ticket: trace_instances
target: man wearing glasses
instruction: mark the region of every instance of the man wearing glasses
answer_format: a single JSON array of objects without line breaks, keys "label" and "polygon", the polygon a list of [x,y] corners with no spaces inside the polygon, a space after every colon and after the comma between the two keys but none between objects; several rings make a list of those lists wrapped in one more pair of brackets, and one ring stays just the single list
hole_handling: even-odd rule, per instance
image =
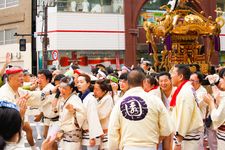
[{"label": "man wearing glasses", "polygon": [[[201,111],[202,119],[204,120],[207,116],[207,105],[203,100],[203,96],[207,94],[207,92],[205,88],[201,85],[203,80],[203,75],[199,72],[194,72],[196,73],[192,73],[189,80],[191,83],[195,91],[195,92],[197,99],[198,104]],[[203,134],[202,132],[199,146],[199,150],[204,150],[203,141],[204,143],[204,132]],[[209,141],[215,141],[215,137],[214,139],[212,139]],[[212,132],[214,131],[210,131],[210,133]],[[209,128],[208,130],[210,130]],[[215,142],[211,142],[213,143]]]}]

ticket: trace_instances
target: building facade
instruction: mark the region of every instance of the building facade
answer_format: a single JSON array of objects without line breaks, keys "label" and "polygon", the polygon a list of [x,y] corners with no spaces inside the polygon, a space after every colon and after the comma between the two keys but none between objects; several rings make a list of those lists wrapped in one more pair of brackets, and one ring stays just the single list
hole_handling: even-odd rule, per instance
[{"label": "building facade", "polygon": [[[48,67],[58,66],[62,69],[67,68],[72,63],[78,63],[82,68],[87,68],[98,63],[103,63],[114,66],[119,67],[124,64],[130,66],[139,62],[141,55],[139,57],[139,51],[144,51],[148,50],[148,45],[145,44],[145,32],[139,22],[140,14],[147,9],[143,9],[145,5],[154,6],[149,8],[158,11],[161,4],[166,4],[170,0],[59,0],[50,2],[48,10],[48,35],[49,39],[48,52]],[[216,17],[215,8],[216,10],[216,5],[222,5],[224,6],[222,1],[201,0],[201,4],[206,15]],[[42,38],[37,36],[37,45],[39,68],[42,66]],[[43,19],[39,14],[37,20],[37,33],[43,33],[44,30]],[[215,54],[214,64],[218,64],[219,54]],[[42,10],[40,6],[42,2],[39,2],[39,9]],[[148,55],[147,53],[143,55]]]},{"label": "building facade", "polygon": [[22,38],[18,36],[14,36],[15,33],[22,34],[31,34],[32,27],[31,23],[32,9],[32,0],[1,0],[0,3],[0,48],[1,52],[0,59],[0,67],[1,67],[5,60],[5,56],[6,52],[10,52],[11,54],[11,63],[12,65],[21,66],[27,69],[32,70],[32,57],[31,43],[32,39],[31,36],[27,36],[23,37],[24,38],[26,39],[26,51],[24,52],[20,52],[19,49],[19,39]]},{"label": "building facade", "polygon": [[[81,69],[90,70],[90,66],[100,63],[114,67],[118,67],[124,63],[125,40],[124,25],[123,5],[122,0],[104,0],[100,1],[94,0],[72,0],[65,0],[63,1],[58,1],[48,4],[48,36],[49,40],[48,45],[48,58],[47,63],[49,68],[56,66],[61,69],[67,69],[71,63],[80,65]],[[42,65],[42,57],[43,37],[36,37],[39,65],[40,69]],[[44,26],[43,13],[37,19],[37,33],[39,34],[43,33]],[[38,5],[39,14],[44,6],[41,2]]]}]

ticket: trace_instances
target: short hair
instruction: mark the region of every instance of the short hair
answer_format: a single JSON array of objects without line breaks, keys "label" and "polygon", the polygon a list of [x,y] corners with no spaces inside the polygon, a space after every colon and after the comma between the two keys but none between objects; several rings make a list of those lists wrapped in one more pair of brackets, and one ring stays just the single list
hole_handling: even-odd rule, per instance
[{"label": "short hair", "polygon": [[147,79],[147,82],[152,85],[158,85],[158,82],[155,77],[151,76],[152,75],[148,75],[144,78]]},{"label": "short hair", "polygon": [[225,75],[225,68],[222,68],[219,72],[219,75],[222,79]]},{"label": "short hair", "polygon": [[171,74],[167,72],[163,71],[165,72],[160,72],[157,77],[158,81],[160,77],[165,75],[166,76],[171,80]]},{"label": "short hair", "polygon": [[195,72],[190,75],[195,74],[196,74],[198,79],[199,79],[199,83],[201,84],[202,83],[204,78],[202,74],[203,73],[197,72]]},{"label": "short hair", "polygon": [[188,66],[183,64],[178,64],[174,66],[177,68],[178,74],[182,74],[184,78],[184,80],[189,80],[191,73],[191,72]]},{"label": "short hair", "polygon": [[45,79],[49,81],[49,83],[50,83],[52,79],[52,73],[47,69],[43,69],[39,71],[38,74],[42,74],[47,78]]},{"label": "short hair", "polygon": [[91,71],[93,75],[97,75],[98,71],[99,68],[92,68]]},{"label": "short hair", "polygon": [[109,75],[110,74],[114,73],[114,71],[112,67],[111,66],[107,66],[109,67],[106,67],[106,71]]},{"label": "short hair", "polygon": [[0,143],[0,149],[4,149],[6,142],[4,141],[8,141],[17,133],[19,133],[19,136],[21,136],[22,120],[21,116],[20,115],[19,111],[16,110],[16,109],[4,107],[1,107],[0,110]]},{"label": "short hair", "polygon": [[63,77],[60,81],[61,84],[62,82],[68,84],[66,85],[70,86],[70,88],[74,89],[75,84],[74,81],[73,77],[67,76],[65,77]]},{"label": "short hair", "polygon": [[144,73],[145,76],[145,73],[144,69],[139,66],[138,66],[132,70],[136,70]]},{"label": "short hair", "polygon": [[128,78],[126,79],[128,79],[128,83],[129,85],[134,87],[141,86],[142,86],[143,82],[143,81],[145,78],[145,76],[143,72],[137,70],[133,70],[128,74]]},{"label": "short hair", "polygon": [[59,81],[64,77],[66,76],[63,74],[59,74],[55,76],[54,81],[55,83],[55,81]]},{"label": "short hair", "polygon": [[111,90],[110,80],[108,79],[102,79],[98,80],[95,82],[96,85],[97,83],[102,91],[107,91],[107,92]]},{"label": "short hair", "polygon": [[119,78],[121,80],[126,80],[127,82],[128,73],[122,73]]},{"label": "short hair", "polygon": [[83,73],[78,76],[79,78],[80,76],[85,78],[85,80],[86,82],[91,84],[91,79],[89,75]]}]

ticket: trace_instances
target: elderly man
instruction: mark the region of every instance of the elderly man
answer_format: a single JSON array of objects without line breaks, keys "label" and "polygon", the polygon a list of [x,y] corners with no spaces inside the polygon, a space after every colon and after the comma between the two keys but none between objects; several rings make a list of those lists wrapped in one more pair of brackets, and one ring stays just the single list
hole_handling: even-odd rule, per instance
[{"label": "elderly man", "polygon": [[160,136],[169,136],[172,132],[172,125],[167,111],[163,104],[159,98],[153,95],[151,97],[144,91],[142,87],[143,81],[145,77],[143,73],[136,70],[129,72],[128,79],[128,83],[130,88],[119,101],[114,107],[110,117],[109,130],[109,135],[108,133],[109,139],[109,150],[116,150],[120,149],[127,150],[156,150],[157,145],[159,141]]},{"label": "elderly man", "polygon": [[197,100],[195,96],[195,92],[189,80],[190,74],[190,69],[185,65],[176,65],[171,74],[173,87],[174,86],[178,87],[174,93],[170,102],[170,106],[172,110],[172,117],[175,124],[174,149],[177,150],[198,150],[199,148],[200,136],[202,132],[203,128],[203,121],[202,119],[200,110],[198,106]]},{"label": "elderly man", "polygon": [[[7,83],[0,88],[0,99],[15,103],[16,104],[17,104],[19,100],[26,99],[27,99],[27,105],[30,106],[40,106],[44,97],[45,97],[45,93],[28,91],[21,88],[23,85],[23,69],[18,67],[13,67],[6,70],[7,78]],[[27,135],[27,139],[32,149],[35,149],[35,145],[33,140],[32,131],[32,130],[28,123],[25,122],[23,126],[23,130],[26,131]],[[23,113],[21,117],[24,118]]]},{"label": "elderly man", "polygon": [[25,97],[23,96],[28,95],[29,98],[27,100],[27,106],[40,106],[43,102],[44,99],[46,95],[50,94],[49,91],[45,92],[31,91],[23,90],[25,89],[21,88],[23,85],[23,69],[19,67],[13,67],[6,70],[7,78],[7,83],[3,85],[0,89],[0,98],[14,103],[17,103],[17,99],[21,98],[19,97]]}]

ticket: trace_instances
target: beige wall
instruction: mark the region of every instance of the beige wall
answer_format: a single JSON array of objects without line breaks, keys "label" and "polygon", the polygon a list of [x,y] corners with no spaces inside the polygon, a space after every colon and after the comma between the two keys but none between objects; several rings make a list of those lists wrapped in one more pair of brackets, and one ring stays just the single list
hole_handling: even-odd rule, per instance
[{"label": "beige wall", "polygon": [[[17,33],[20,34],[31,34],[31,18],[32,0],[19,0],[19,5],[8,8],[0,9],[0,30],[4,30],[8,29],[17,28]],[[13,65],[18,65],[26,68],[30,70],[31,72],[31,37],[29,36],[25,36],[26,40],[27,40],[26,51],[24,52],[20,52],[19,49],[19,39],[23,37],[17,37],[17,43],[15,44],[0,45],[0,50],[1,54],[0,56],[1,60],[0,63],[0,67],[2,67],[2,63],[3,65],[5,59],[4,59],[6,52],[10,52],[13,55],[11,63]],[[17,57],[19,53],[20,55],[21,53],[21,57]]]},{"label": "beige wall", "polygon": [[[0,9],[0,30],[8,29],[13,28],[17,28],[17,32],[23,34],[27,33],[31,33],[31,0],[19,0],[19,4],[18,6],[2,9]],[[25,38],[29,41],[26,42],[30,42],[31,41],[31,37],[27,37]],[[18,38],[19,40],[19,37]]]}]

